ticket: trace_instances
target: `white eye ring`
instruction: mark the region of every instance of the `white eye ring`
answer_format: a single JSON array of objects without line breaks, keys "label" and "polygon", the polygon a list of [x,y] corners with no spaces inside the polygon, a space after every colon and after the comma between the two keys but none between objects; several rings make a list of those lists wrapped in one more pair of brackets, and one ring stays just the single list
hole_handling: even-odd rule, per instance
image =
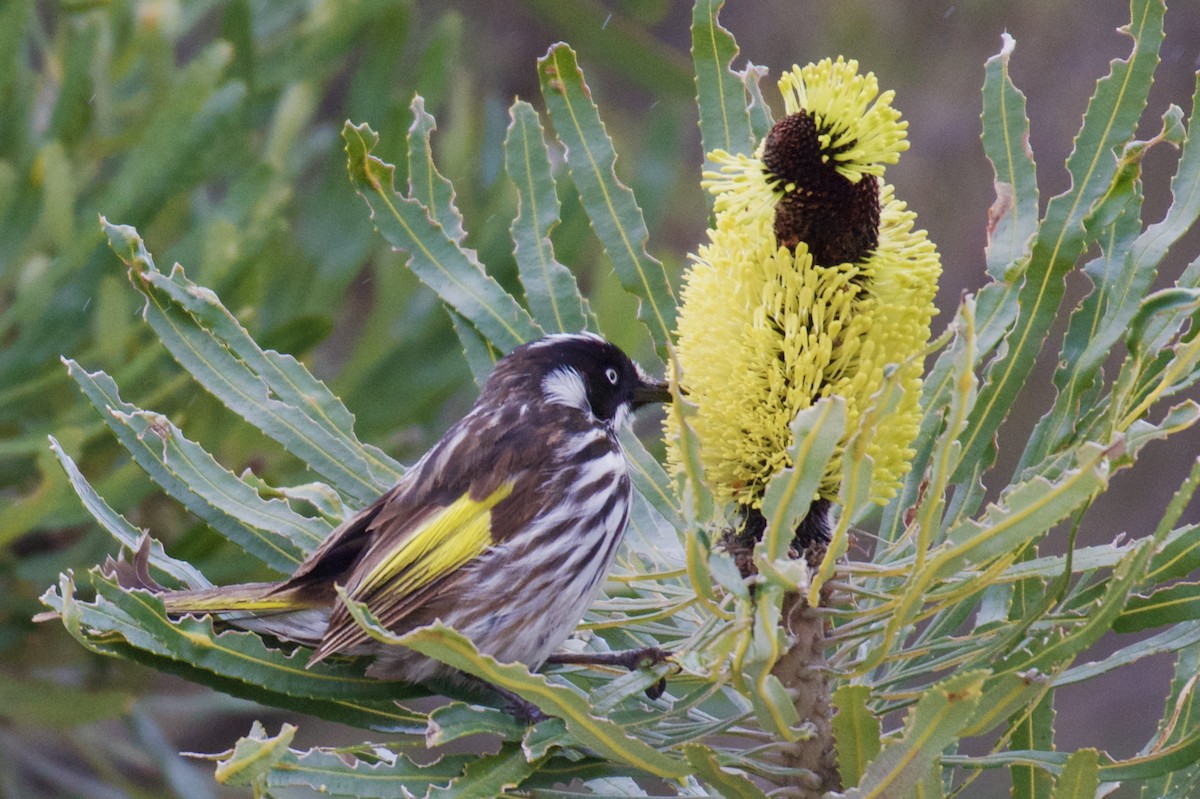
[{"label": "white eye ring", "polygon": [[619,379],[619,375],[616,369],[612,367],[608,367],[605,372],[605,375],[609,381],[613,386],[617,385]]}]

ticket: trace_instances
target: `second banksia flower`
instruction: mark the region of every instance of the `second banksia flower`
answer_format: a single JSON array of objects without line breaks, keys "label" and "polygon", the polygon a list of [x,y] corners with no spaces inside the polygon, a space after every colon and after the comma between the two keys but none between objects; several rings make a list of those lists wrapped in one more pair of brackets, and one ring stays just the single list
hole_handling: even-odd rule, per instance
[{"label": "second banksia flower", "polygon": [[[940,263],[936,249],[882,175],[907,147],[906,126],[871,74],[859,75],[856,62],[838,58],[786,72],[779,82],[787,111],[751,156],[711,153],[720,171],[706,173],[704,185],[715,195],[716,223],[694,257],[685,278],[678,321],[678,356],[688,400],[698,408],[692,421],[701,443],[701,461],[718,500],[738,503],[749,527],[753,527],[767,482],[778,469],[789,466],[790,425],[796,414],[827,395],[840,395],[846,400],[849,436],[883,384],[885,371],[894,367],[904,396],[874,431],[868,450],[875,463],[871,497],[881,503],[893,497],[909,465],[918,424],[923,351],[927,342]],[[841,477],[841,448],[828,467],[815,502],[835,499]],[[822,519],[799,530],[798,545],[823,535]],[[679,453],[671,449],[668,458],[681,469]]]}]

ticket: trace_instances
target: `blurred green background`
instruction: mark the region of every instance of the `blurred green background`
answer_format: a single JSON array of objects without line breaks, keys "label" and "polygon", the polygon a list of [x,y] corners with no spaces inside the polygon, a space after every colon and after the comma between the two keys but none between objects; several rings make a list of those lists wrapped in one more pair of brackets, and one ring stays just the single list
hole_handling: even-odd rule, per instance
[{"label": "blurred green background", "polygon": [[[471,245],[502,282],[514,283],[508,227],[516,208],[499,149],[514,96],[541,106],[534,61],[559,39],[574,46],[620,156],[617,172],[636,192],[650,228],[650,249],[676,278],[708,223],[697,177],[701,161],[688,50],[691,4],[680,0],[383,2],[225,2],[3,0],[0,4],[0,794],[7,796],[213,796],[208,766],[180,764],[175,751],[222,751],[259,716],[275,724],[282,715],[193,688],[137,667],[89,656],[59,625],[34,625],[38,594],[64,570],[90,568],[114,548],[87,519],[45,445],[52,432],[117,509],[220,582],[255,578],[226,566],[222,541],[157,492],[123,453],[65,375],[61,354],[114,375],[128,401],[167,414],[232,469],[251,468],[272,483],[305,481],[297,465],[189,382],[138,318],[139,303],[118,260],[102,243],[97,216],[138,227],[161,267],[179,261],[193,280],[216,290],[261,344],[300,356],[357,413],[359,436],[410,462],[469,406],[475,392],[445,312],[372,230],[366,207],[349,186],[338,132],[344,119],[369,122],[383,137],[378,154],[400,167],[414,92],[439,121],[433,145],[440,170],[455,182]],[[1011,74],[1028,96],[1042,200],[1066,188],[1065,158],[1095,80],[1129,47],[1116,28],[1127,20],[1128,6],[1117,2],[952,2],[889,4],[867,1],[733,0],[722,15],[748,59],[773,70],[841,53],[874,71],[910,124],[911,149],[888,174],[943,252],[942,325],[962,293],[982,285],[984,233],[993,179],[978,140],[982,67],[1006,30],[1017,40]],[[1085,696],[1058,691],[1060,749],[1097,746],[1126,757],[1151,734],[1171,670],[1166,660],[1090,683]],[[1080,544],[1146,534],[1138,507],[1161,507],[1200,446],[1200,431],[1151,451],[1163,478],[1116,480]],[[633,304],[602,277],[610,268],[565,180],[563,222],[554,233],[559,259],[574,267],[609,336],[632,347]],[[1143,132],[1152,136],[1168,103],[1186,104],[1200,60],[1200,3],[1190,0],[1169,8],[1163,58]],[[1147,218],[1166,208],[1176,153],[1159,146],[1145,160]],[[1027,394],[1002,434],[1021,443],[1049,401],[1049,357],[1037,379],[1047,392]],[[358,740],[357,733],[306,721],[296,745]],[[1193,231],[1162,280],[1172,280],[1200,245]],[[996,484],[1006,483],[1017,456],[1002,442]],[[1072,274],[1068,301],[1084,296],[1087,281]]]}]

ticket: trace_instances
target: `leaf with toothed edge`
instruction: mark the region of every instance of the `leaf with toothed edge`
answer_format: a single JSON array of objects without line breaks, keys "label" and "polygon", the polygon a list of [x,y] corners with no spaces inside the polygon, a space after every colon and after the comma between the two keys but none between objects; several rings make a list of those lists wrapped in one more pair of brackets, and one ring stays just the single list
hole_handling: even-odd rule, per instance
[{"label": "leaf with toothed edge", "polygon": [[367,124],[357,125],[347,122],[342,132],[351,180],[356,190],[371,209],[371,217],[378,231],[391,245],[409,255],[408,267],[447,303],[471,323],[482,335],[502,352],[507,352],[524,342],[540,337],[544,333],[524,309],[491,277],[482,272],[461,247],[427,212],[417,200],[400,195],[394,188],[395,167],[371,154],[378,142],[378,136]]},{"label": "leaf with toothed edge", "polygon": [[452,629],[438,622],[398,636],[383,627],[363,604],[350,599],[339,586],[338,595],[354,619],[371,637],[380,642],[404,646],[520,696],[549,714],[562,718],[574,738],[602,755],[661,777],[681,777],[688,773],[687,765],[679,760],[656,750],[644,742],[631,736],[613,722],[593,716],[587,699],[572,688],[550,683],[544,676],[532,674],[521,664],[503,664],[477,650],[471,641]]},{"label": "leaf with toothed edge", "polygon": [[616,154],[572,49],[567,44],[553,45],[538,62],[538,72],[543,95],[558,137],[566,148],[566,158],[583,205],[623,287],[639,300],[638,316],[647,326],[660,356],[664,356],[674,327],[675,301],[663,264],[646,251],[648,232],[643,214],[631,190],[616,177]]}]

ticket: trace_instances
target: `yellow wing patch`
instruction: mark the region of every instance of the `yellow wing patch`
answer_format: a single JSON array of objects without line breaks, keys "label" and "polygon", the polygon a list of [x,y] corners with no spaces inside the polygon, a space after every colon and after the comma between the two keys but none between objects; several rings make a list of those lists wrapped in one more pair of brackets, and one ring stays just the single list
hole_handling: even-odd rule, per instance
[{"label": "yellow wing patch", "polygon": [[388,584],[388,595],[405,596],[420,588],[438,576],[452,572],[477,556],[491,544],[491,509],[513,492],[514,482],[507,482],[482,500],[475,500],[466,494],[433,515],[400,542],[396,549],[371,569],[353,593],[360,596]]}]

